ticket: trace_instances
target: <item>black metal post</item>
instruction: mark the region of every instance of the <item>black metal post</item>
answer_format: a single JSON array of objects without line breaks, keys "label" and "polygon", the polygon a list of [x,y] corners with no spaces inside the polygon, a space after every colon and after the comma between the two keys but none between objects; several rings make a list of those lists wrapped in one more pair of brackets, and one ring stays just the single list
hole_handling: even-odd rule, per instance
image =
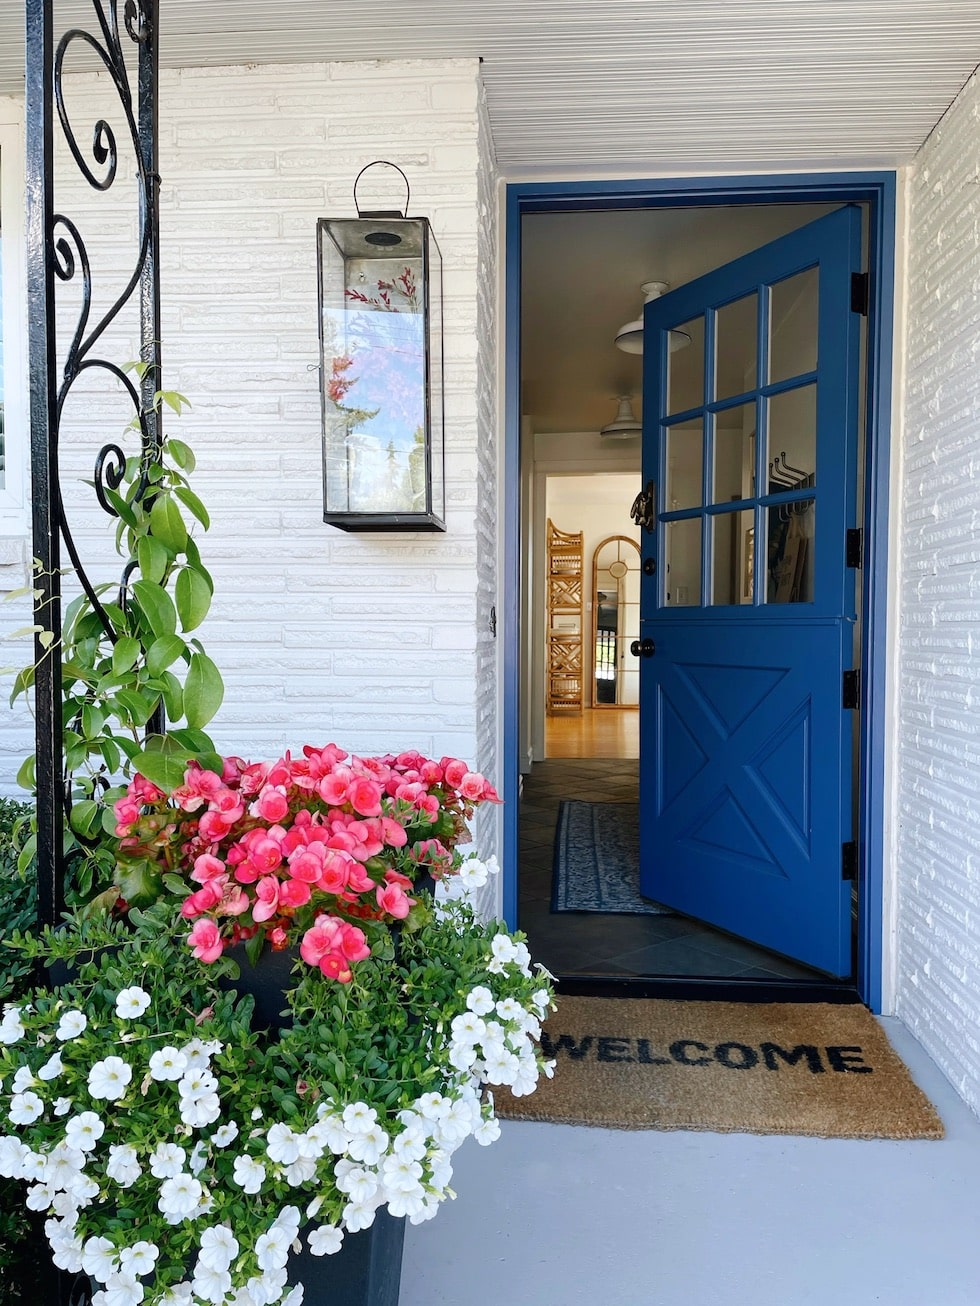
[{"label": "black metal post", "polygon": [[40,565],[34,584],[41,593],[35,604],[35,622],[54,635],[47,651],[39,638],[35,638],[35,675],[38,902],[40,924],[55,924],[62,908],[64,878],[62,860],[64,801],[61,722],[62,689],[59,644],[61,631],[57,368],[55,330],[54,266],[50,254],[53,206],[52,0],[39,0],[26,6],[26,113],[28,126],[26,146],[27,229],[31,445],[34,555]]},{"label": "black metal post", "polygon": [[[158,0],[124,0],[121,26],[118,0],[93,0],[93,31],[70,27],[55,41],[53,0],[28,0],[26,7],[27,234],[30,394],[34,553],[39,562],[35,621],[45,634],[35,641],[37,839],[40,923],[53,925],[60,918],[64,896],[64,825],[71,804],[62,746],[61,607],[60,571],[63,545],[77,578],[110,639],[117,637],[79,558],[63,509],[58,464],[60,418],[71,387],[82,371],[98,368],[127,391],[140,427],[142,476],[138,495],[153,493],[145,473],[158,454],[164,437],[152,396],[162,387],[160,337],[157,96]],[[96,191],[107,192],[117,178],[118,146],[112,127],[104,118],[95,123],[90,145],[79,144],[63,94],[65,56],[75,41],[96,58],[116,90],[136,164],[139,212],[138,258],[124,290],[99,322],[90,321],[92,273],[82,233],[71,219],[55,209],[54,181],[55,115],[59,118],[63,139],[82,176]],[[131,301],[139,286],[140,359],[150,365],[136,386],[120,364],[96,355],[95,348],[106,328]],[[124,451],[114,442],[101,449],[95,463],[95,491],[102,508],[115,515],[103,489],[119,485],[125,464]],[[74,323],[58,322],[56,280],[81,282],[81,308]],[[134,107],[124,43],[126,37],[137,46],[137,102]],[[163,729],[162,708],[147,725],[150,732]],[[62,340],[71,339],[59,363],[59,325]]]}]

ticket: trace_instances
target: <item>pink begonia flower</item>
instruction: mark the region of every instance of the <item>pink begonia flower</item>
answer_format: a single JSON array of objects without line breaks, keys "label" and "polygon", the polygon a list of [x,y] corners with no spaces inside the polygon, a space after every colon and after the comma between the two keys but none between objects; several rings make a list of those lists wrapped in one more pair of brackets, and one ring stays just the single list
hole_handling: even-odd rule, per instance
[{"label": "pink begonia flower", "polygon": [[348,800],[355,811],[362,816],[376,816],[381,814],[380,800],[382,792],[380,785],[375,781],[366,777],[356,777],[351,782],[348,792]]},{"label": "pink begonia flower", "polygon": [[246,796],[250,796],[259,792],[266,783],[269,770],[268,764],[262,763],[256,763],[245,766],[241,773],[239,788],[239,792]]},{"label": "pink begonia flower", "polygon": [[133,823],[140,817],[140,806],[131,796],[124,796],[116,801],[113,806],[114,813],[119,823]]},{"label": "pink begonia flower", "polygon": [[417,801],[416,805],[419,811],[427,814],[433,818],[437,818],[439,811],[439,801],[435,794],[426,794]]},{"label": "pink begonia flower", "polygon": [[194,925],[187,940],[192,947],[194,956],[199,960],[205,963],[210,963],[216,960],[221,956],[223,949],[223,943],[217,925],[212,921],[205,919],[199,919]]},{"label": "pink begonia flower", "polygon": [[213,909],[220,903],[224,893],[225,883],[219,879],[212,879],[204,884],[201,889],[187,896],[181,904],[181,915],[186,919],[191,919]]},{"label": "pink begonia flower", "polygon": [[348,890],[356,894],[361,894],[369,891],[375,887],[375,883],[367,873],[361,863],[353,860],[349,865],[349,869],[347,885]]},{"label": "pink begonia flower", "polygon": [[190,878],[201,884],[226,873],[226,866],[220,859],[210,854],[202,854],[195,859],[193,869],[190,874]]},{"label": "pink begonia flower", "polygon": [[408,837],[404,828],[397,820],[383,816],[381,820],[383,842],[390,847],[404,847]]},{"label": "pink begonia flower", "polygon": [[288,946],[289,940],[286,930],[281,926],[277,926],[268,931],[267,937],[271,947],[275,950],[281,950]]},{"label": "pink begonia flower", "polygon": [[217,843],[227,834],[230,823],[226,821],[220,813],[208,809],[200,818],[199,829],[202,837],[209,843]]},{"label": "pink begonia flower", "polygon": [[279,904],[280,882],[275,876],[267,876],[262,878],[256,883],[255,890],[256,900],[253,906],[252,914],[255,921],[263,921],[269,919],[277,913]]},{"label": "pink begonia flower", "polygon": [[280,906],[292,908],[304,905],[310,901],[312,895],[311,886],[306,882],[299,880],[288,880],[280,883],[279,898]]},{"label": "pink begonia flower", "polygon": [[322,957],[336,948],[340,935],[340,922],[337,918],[320,915],[310,929],[306,931],[300,944],[300,955],[308,964],[316,966]]},{"label": "pink begonia flower", "polygon": [[444,773],[443,768],[433,761],[425,761],[420,769],[421,777],[425,783],[430,785],[442,783],[444,777]]},{"label": "pink begonia flower", "polygon": [[228,884],[217,909],[221,914],[230,915],[240,915],[247,911],[250,905],[250,900],[244,890],[235,884]]},{"label": "pink begonia flower", "polygon": [[211,810],[220,814],[226,825],[231,826],[243,816],[245,810],[240,795],[227,788],[220,790],[211,797],[210,802]]},{"label": "pink begonia flower", "polygon": [[259,795],[255,805],[255,811],[263,820],[275,823],[283,819],[289,811],[289,803],[285,790],[280,787],[266,786]]},{"label": "pink begonia flower", "polygon": [[326,847],[320,843],[315,843],[303,849],[290,854],[288,861],[289,874],[295,879],[311,884],[317,883],[321,877],[328,854]]},{"label": "pink begonia flower", "polygon": [[477,773],[467,772],[462,778],[457,788],[464,799],[473,802],[478,802],[482,798],[485,786],[483,776]]},{"label": "pink begonia flower", "polygon": [[338,851],[331,851],[323,863],[321,873],[316,883],[318,888],[324,892],[337,894],[341,892],[348,887],[352,870],[357,864],[349,855]]},{"label": "pink begonia flower", "polygon": [[444,758],[440,761],[444,771],[446,783],[454,788],[458,788],[463,778],[468,772],[468,768],[465,763],[458,759]]},{"label": "pink begonia flower", "polygon": [[249,765],[245,760],[235,755],[224,756],[221,778],[225,785],[232,786],[236,781],[240,781],[242,775]]},{"label": "pink begonia flower", "polygon": [[317,790],[323,801],[331,805],[340,805],[347,801],[349,784],[351,779],[348,768],[342,768],[341,771],[324,776],[318,783]]},{"label": "pink begonia flower", "polygon": [[376,893],[376,899],[381,910],[389,914],[396,919],[403,919],[408,916],[412,903],[405,893],[403,888],[397,884],[388,884],[384,886],[378,886]]}]

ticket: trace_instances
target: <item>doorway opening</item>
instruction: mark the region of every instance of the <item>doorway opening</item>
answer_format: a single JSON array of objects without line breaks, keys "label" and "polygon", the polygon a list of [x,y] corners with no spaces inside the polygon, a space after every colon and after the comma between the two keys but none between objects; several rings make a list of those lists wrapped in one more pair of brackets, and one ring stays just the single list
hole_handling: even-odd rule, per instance
[{"label": "doorway opening", "polygon": [[[627,679],[636,675],[639,630],[630,629],[627,552],[641,537],[628,512],[641,485],[641,438],[600,435],[622,396],[637,404],[643,391],[642,357],[614,350],[619,321],[636,316],[639,284],[662,279],[675,289],[841,207],[836,200],[827,202],[588,209],[524,214],[520,237],[522,574],[519,767],[523,776],[519,823],[518,919],[542,962],[566,980],[731,982],[742,988],[797,994],[800,985],[825,985],[829,975],[791,956],[718,928],[688,912],[660,910],[639,892],[637,907],[564,909],[556,881],[556,864],[582,835],[583,823],[597,814],[570,816],[570,805],[618,806],[622,816],[640,804],[641,717]],[[548,529],[581,538],[581,608],[577,619],[579,696],[563,702],[551,697],[549,642],[575,640],[576,617],[548,607]],[[730,516],[741,529],[718,536],[712,574],[722,596],[715,603],[737,604],[751,598],[753,533],[748,514]],[[715,414],[719,446],[729,450],[730,498],[740,498],[754,451],[754,433],[743,405]],[[680,525],[672,534],[668,601],[685,607],[702,564],[691,532]],[[701,469],[702,447],[676,440],[669,473],[676,488]],[[740,346],[726,358],[726,366],[745,373],[753,326],[730,315],[728,334]],[[854,716],[852,803],[857,827],[868,778],[861,768],[862,729]],[[799,542],[797,564],[780,601],[806,602],[813,575]],[[861,576],[855,574],[854,666],[863,662],[862,634],[869,615]],[[770,491],[797,466],[789,437],[769,462]],[[781,348],[791,336],[796,299],[783,304],[772,338]],[[863,447],[855,461],[854,502],[865,504]],[[854,940],[868,927],[858,893],[851,895]],[[703,367],[704,340],[687,353],[696,371]],[[862,397],[856,438],[863,442],[866,405]],[[605,540],[617,541],[607,559],[598,552]],[[865,267],[872,233],[865,215]],[[815,473],[810,466],[797,477],[800,486]],[[620,579],[609,573],[608,562],[625,571]],[[867,345],[862,338],[862,387]],[[852,969],[843,979],[853,987],[856,975]],[[806,539],[805,523],[792,537]]]}]

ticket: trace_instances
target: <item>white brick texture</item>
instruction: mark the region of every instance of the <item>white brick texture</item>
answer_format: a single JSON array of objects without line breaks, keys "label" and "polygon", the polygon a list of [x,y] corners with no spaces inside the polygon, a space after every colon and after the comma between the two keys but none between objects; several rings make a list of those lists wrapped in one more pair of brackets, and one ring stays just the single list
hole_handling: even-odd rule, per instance
[{"label": "white brick texture", "polygon": [[[164,386],[186,393],[194,406],[165,429],[192,444],[199,461],[193,484],[212,514],[212,530],[198,541],[217,585],[212,613],[199,633],[226,678],[226,701],[211,728],[219,748],[254,758],[332,741],[359,753],[417,747],[430,755],[455,754],[485,769],[496,783],[496,691],[488,612],[495,601],[494,225],[493,162],[476,60],[167,70],[160,78],[161,212]],[[445,274],[448,529],[445,534],[347,535],[322,523],[318,371],[316,220],[354,215],[351,185],[360,168],[378,157],[394,161],[410,177],[412,213],[429,216],[442,252]],[[130,257],[133,193],[117,182],[108,197],[99,194],[60,171],[57,206],[76,220],[91,244],[97,299]],[[63,476],[90,477],[95,451],[128,420],[122,405],[96,394],[69,414]],[[106,578],[115,573],[110,530],[83,486],[73,509],[82,552]],[[0,742],[0,787],[11,791],[17,763],[31,745],[24,715],[5,719]],[[71,105],[75,123],[91,123],[106,104],[105,80],[87,75],[73,80]],[[130,324],[106,341],[105,356],[125,360],[136,352]]]},{"label": "white brick texture", "polygon": [[980,475],[980,88],[974,76],[923,147],[911,183],[901,546],[900,657],[900,711],[898,752],[898,1012],[971,1106],[980,1113],[980,661]]}]

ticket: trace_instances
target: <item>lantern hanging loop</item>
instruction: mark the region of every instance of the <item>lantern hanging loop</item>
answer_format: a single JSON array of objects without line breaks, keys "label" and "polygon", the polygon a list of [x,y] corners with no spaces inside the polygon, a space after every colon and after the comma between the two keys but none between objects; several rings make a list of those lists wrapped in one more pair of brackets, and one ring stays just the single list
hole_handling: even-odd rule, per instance
[{"label": "lantern hanging loop", "polygon": [[[353,196],[357,217],[397,217],[406,218],[408,214],[410,201],[410,188],[408,180],[402,169],[392,162],[384,160],[376,160],[366,165],[358,173],[353,185]],[[357,186],[365,172],[376,166],[384,166],[392,168],[400,175],[405,184],[406,194],[404,209],[391,212],[362,211],[357,199]]]}]

